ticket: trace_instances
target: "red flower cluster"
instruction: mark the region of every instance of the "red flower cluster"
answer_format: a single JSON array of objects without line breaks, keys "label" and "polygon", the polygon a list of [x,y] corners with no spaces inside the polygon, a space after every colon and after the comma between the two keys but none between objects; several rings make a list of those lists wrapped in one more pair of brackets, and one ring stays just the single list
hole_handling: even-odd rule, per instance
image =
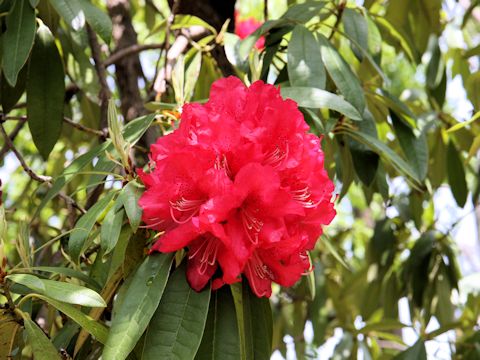
[{"label": "red flower cluster", "polygon": [[199,291],[214,277],[213,288],[240,281],[242,272],[247,278],[256,296],[271,296],[271,281],[284,286],[292,286],[311,266],[307,253],[315,244],[322,231],[321,224],[329,224],[335,215],[332,200],[333,185],[324,169],[324,157],[320,147],[320,138],[308,133],[308,127],[294,101],[282,99],[277,88],[258,81],[247,88],[238,78],[230,77],[215,82],[212,86],[209,101],[205,104],[188,104],[183,107],[179,127],[172,133],[160,138],[151,147],[151,172],[137,171],[146,188],[139,202],[143,210],[143,220],[149,228],[165,232],[153,246],[151,251],[171,252],[188,247],[187,277],[192,288]]},{"label": "red flower cluster", "polygon": [[[258,29],[263,23],[259,21],[252,17],[245,19],[240,19],[239,13],[235,11],[235,34],[239,36],[241,40],[247,37]],[[255,47],[260,50],[264,48],[265,44],[265,39],[262,35],[256,42]]]}]

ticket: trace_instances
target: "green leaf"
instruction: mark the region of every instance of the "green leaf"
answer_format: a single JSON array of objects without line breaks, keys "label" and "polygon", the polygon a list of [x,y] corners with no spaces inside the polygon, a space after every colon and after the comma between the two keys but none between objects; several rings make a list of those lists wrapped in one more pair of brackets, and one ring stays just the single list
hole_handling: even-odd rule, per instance
[{"label": "green leaf", "polygon": [[110,17],[103,11],[96,6],[92,4],[89,0],[73,0],[79,2],[79,6],[83,11],[87,22],[98,35],[104,40],[106,44],[109,44],[111,40],[113,26]]},{"label": "green leaf", "polygon": [[413,185],[417,187],[421,187],[422,183],[418,178],[416,172],[400,157],[390,148],[380,140],[368,134],[362,132],[350,130],[342,130],[342,133],[345,133],[354,139],[366,145],[382,157],[383,157],[386,162],[392,165],[401,173],[407,176],[413,181]]},{"label": "green leaf", "polygon": [[[55,181],[52,187],[46,194],[36,211],[35,216],[39,213],[48,202],[60,192],[62,188],[76,176],[78,172],[88,165],[92,163],[93,160],[104,152],[107,151],[111,152],[114,149],[110,139],[96,146],[89,151],[83,154],[73,161]],[[155,114],[150,114],[134,119],[124,126],[123,134],[126,141],[133,145],[138,141],[152,123],[155,117]]]},{"label": "green leaf", "polygon": [[101,213],[102,213],[113,198],[116,192],[111,191],[89,209],[77,222],[70,236],[68,245],[69,253],[74,261],[78,262],[80,257],[86,246],[86,240],[90,234],[94,225]]},{"label": "green leaf", "polygon": [[428,167],[428,148],[426,138],[422,132],[417,138],[410,126],[407,125],[406,122],[401,120],[399,116],[394,112],[390,111],[393,127],[394,129],[401,147],[408,161],[416,173],[418,178],[423,181],[427,175]]},{"label": "green leaf", "polygon": [[2,61],[3,73],[8,83],[13,87],[16,85],[18,75],[20,71],[25,64],[28,58],[34,42],[36,25],[35,18],[35,11],[27,1],[15,1],[10,11],[7,16],[6,23],[7,28],[3,36],[3,57]]},{"label": "green leaf", "polygon": [[27,274],[11,274],[6,277],[6,279],[8,279],[18,284],[24,285],[25,286],[33,290],[42,294],[45,293],[46,289],[45,285],[42,281],[42,280],[37,277],[33,275]]},{"label": "green leaf", "polygon": [[216,29],[207,22],[203,20],[198,17],[191,15],[186,15],[180,14],[175,16],[174,22],[171,27],[172,30],[176,30],[184,28],[188,28],[192,26],[201,26],[209,30],[212,34],[216,34],[217,33]]},{"label": "green leaf", "polygon": [[35,145],[44,159],[47,159],[59,137],[61,132],[63,121],[63,112],[65,91],[64,74],[63,64],[53,36],[48,27],[42,24],[38,28],[36,40],[32,51],[32,55],[29,63],[27,89],[27,115],[29,128]]},{"label": "green leaf", "polygon": [[57,12],[65,21],[70,27],[76,31],[78,31],[84,28],[86,19],[85,18],[85,14],[78,0],[49,0],[51,4]]},{"label": "green leaf", "polygon": [[1,88],[0,93],[2,109],[4,114],[9,113],[17,103],[21,97],[25,90],[26,86],[27,74],[27,70],[28,66],[24,66],[19,73],[15,87],[11,87],[5,78],[4,74],[2,74],[1,79]]},{"label": "green leaf", "polygon": [[105,307],[106,305],[103,299],[99,294],[92,290],[75,284],[45,279],[41,279],[33,275],[27,274],[13,274],[6,277],[10,280],[14,282],[25,286],[34,291],[53,299],[72,304],[94,307]]},{"label": "green leaf", "polygon": [[438,42],[438,38],[432,36],[431,43],[434,43],[429,46],[431,49],[431,58],[427,66],[426,71],[426,84],[429,89],[435,89],[439,85],[442,78],[443,71],[442,60],[442,56]]},{"label": "green leaf", "polygon": [[425,345],[423,341],[424,340],[419,339],[414,345],[401,353],[394,357],[394,360],[427,360],[427,357]]},{"label": "green leaf", "polygon": [[310,0],[303,3],[290,6],[285,13],[280,17],[283,19],[290,20],[295,22],[306,23],[315,16],[320,14],[320,12],[327,2],[324,1]]},{"label": "green leaf", "polygon": [[125,140],[133,146],[133,145],[137,143],[148,128],[152,123],[155,118],[156,114],[147,114],[149,115],[142,116],[128,122],[124,127],[123,133]]},{"label": "green leaf", "polygon": [[240,346],[234,301],[230,289],[225,286],[212,293],[206,325],[201,344],[194,359],[199,360],[212,360],[216,359],[229,360],[237,360],[241,358]]},{"label": "green leaf", "polygon": [[349,103],[339,96],[321,89],[306,87],[288,87],[290,88],[283,87],[281,91],[282,96],[296,101],[299,106],[310,108],[325,108],[337,111],[343,114],[353,120],[362,120],[360,113]]},{"label": "green leaf", "polygon": [[308,29],[301,25],[297,25],[294,29],[288,47],[287,57],[288,61],[288,73],[290,82],[292,86],[319,88],[324,90],[326,81],[326,76],[325,69],[323,65],[320,50],[313,35]]},{"label": "green leaf", "polygon": [[381,29],[380,30],[391,36],[400,46],[412,62],[416,63],[416,58],[413,50],[411,46],[405,37],[403,33],[402,33],[391,23],[383,17],[379,16],[375,17],[375,21]]},{"label": "green leaf", "polygon": [[124,210],[117,211],[115,206],[108,211],[102,224],[100,236],[100,241],[101,247],[104,251],[104,256],[111,252],[117,244],[120,234],[124,217]]},{"label": "green leaf", "polygon": [[93,159],[100,155],[111,144],[110,140],[105,142],[94,147],[89,151],[83,154],[76,159],[72,161],[72,162],[55,181],[53,185],[49,190],[43,199],[36,211],[34,217],[36,217],[46,204],[61,191],[61,189],[77,175],[77,173],[88,165],[92,163]]},{"label": "green leaf", "polygon": [[30,4],[33,8],[36,8],[40,0],[29,0]]},{"label": "green leaf", "polygon": [[185,266],[181,266],[173,273],[168,282],[159,305],[147,328],[142,360],[170,359],[174,359],[193,360],[200,344],[207,317],[211,292],[208,288],[199,293],[195,292],[187,282],[185,274]]},{"label": "green leaf", "polygon": [[35,360],[62,360],[57,350],[47,337],[43,331],[33,322],[28,314],[22,312],[22,316],[24,321],[24,325],[27,333],[27,339],[32,348],[32,351],[35,357]]},{"label": "green leaf", "polygon": [[463,164],[459,152],[452,141],[450,141],[447,148],[447,175],[451,190],[458,205],[458,206],[463,207],[466,202],[468,194],[468,190],[465,176],[465,172]]},{"label": "green leaf", "polygon": [[66,303],[91,307],[106,307],[106,303],[100,295],[94,291],[85,287],[70,283],[41,279],[42,282],[45,286],[46,290],[42,294],[55,300],[61,301]]},{"label": "green leaf", "polygon": [[356,108],[360,114],[363,114],[365,107],[365,101],[364,92],[358,79],[349,66],[338,52],[323,35],[319,35],[319,40],[323,62],[327,70],[338,89],[344,96],[346,100]]},{"label": "green leaf", "polygon": [[[350,139],[347,143],[352,156],[351,162],[355,171],[362,182],[368,187],[370,186],[376,177],[379,164],[379,155],[373,151],[367,146],[359,142],[352,139]],[[370,112],[366,110],[363,115],[363,122],[358,123],[358,127],[361,132],[366,133],[373,137],[378,138],[375,122]],[[341,170],[345,170],[343,166]],[[350,166],[347,161],[347,166]],[[343,187],[342,192],[343,194]]]},{"label": "green leaf", "polygon": [[455,132],[471,124],[477,120],[480,119],[480,111],[479,111],[473,115],[472,118],[467,121],[461,122],[457,124],[456,124],[447,130],[447,133],[450,133]]},{"label": "green leaf", "polygon": [[114,309],[115,315],[113,319],[109,335],[103,352],[102,359],[109,360],[121,360],[126,359],[129,354],[133,349],[147,327],[149,322],[158,306],[166,285],[172,260],[172,254],[155,254],[147,257],[134,274],[121,303],[114,304]]},{"label": "green leaf", "polygon": [[136,232],[140,224],[142,215],[142,210],[139,205],[138,202],[142,194],[142,189],[134,182],[129,182],[123,189],[119,196],[122,203],[126,212],[128,218],[133,231]]},{"label": "green leaf", "polygon": [[71,305],[66,304],[60,301],[55,300],[46,296],[36,294],[35,296],[40,299],[50,304],[63,313],[69,317],[89,333],[97,339],[100,343],[105,344],[108,334],[108,329],[103,325],[93,319],[78,309]]},{"label": "green leaf", "polygon": [[185,102],[190,100],[200,73],[202,62],[202,52],[198,51],[193,58],[190,63],[187,69],[185,76],[185,81],[184,90]]},{"label": "green leaf", "polygon": [[267,360],[271,358],[272,348],[273,322],[269,299],[267,298],[258,298],[251,290],[246,280],[242,282],[231,285],[231,289],[234,300],[239,333],[240,342],[241,358],[244,359]]},{"label": "green leaf", "polygon": [[342,20],[344,25],[345,31],[349,38],[353,39],[355,43],[352,45],[352,49],[355,55],[359,61],[363,61],[363,55],[361,50],[357,47],[357,43],[363,50],[368,51],[369,48],[368,43],[368,24],[366,18],[360,13],[351,8],[346,8],[343,13]]},{"label": "green leaf", "polygon": [[96,290],[101,290],[99,284],[95,281],[85,274],[79,271],[70,268],[51,266],[53,267],[45,266],[37,266],[29,268],[29,270],[36,271],[52,273],[65,275],[67,276],[76,278],[84,282],[89,285]]}]

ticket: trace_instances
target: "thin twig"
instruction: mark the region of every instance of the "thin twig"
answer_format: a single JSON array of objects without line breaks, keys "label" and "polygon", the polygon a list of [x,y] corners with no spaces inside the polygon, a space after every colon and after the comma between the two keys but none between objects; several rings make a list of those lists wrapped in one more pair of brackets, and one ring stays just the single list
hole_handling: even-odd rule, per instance
[{"label": "thin twig", "polygon": [[[22,121],[18,122],[13,130],[10,134],[9,137],[12,142],[13,142],[16,137],[19,133],[23,127],[25,123],[25,121]],[[4,158],[3,157],[8,151],[10,147],[6,144],[5,144],[0,151],[0,159]]]},{"label": "thin twig", "polygon": [[340,24],[344,10],[346,6],[346,4],[345,0],[342,0],[339,4],[337,8],[338,12],[337,13],[337,17],[335,23],[329,36],[328,38],[330,41],[333,37]]},{"label": "thin twig", "polygon": [[143,45],[135,44],[130,46],[122,49],[114,53],[108,58],[104,62],[105,68],[117,62],[125,57],[137,54],[145,50],[160,49],[164,47],[164,43],[156,43],[154,44],[141,44]]},{"label": "thin twig", "polygon": [[[47,184],[50,189],[52,186],[52,177],[37,174],[28,166],[23,157],[20,153],[16,148],[12,141],[6,132],[2,124],[0,122],[0,131],[2,134],[9,149],[14,153],[21,165],[24,170],[29,176],[32,179],[38,182]],[[76,203],[72,198],[65,194],[59,191],[58,196],[69,204],[70,204],[81,212],[85,214],[86,210]]]},{"label": "thin twig", "polygon": [[175,15],[178,10],[179,4],[179,0],[174,0],[169,17],[167,18],[165,36],[165,41],[163,46],[162,51],[165,55],[164,66],[163,70],[158,78],[154,80],[156,84],[158,79],[158,86],[153,85],[157,93],[156,97],[158,101],[161,98],[162,94],[166,92],[167,86],[166,80],[168,75],[167,69],[169,64],[168,65],[169,60],[168,58],[170,47],[170,40],[171,26],[175,19]]},{"label": "thin twig", "polygon": [[50,182],[52,178],[48,176],[39,175],[34,172],[26,163],[22,156],[15,147],[13,143],[8,135],[5,130],[2,124],[0,124],[0,131],[2,134],[5,140],[6,144],[10,149],[16,156],[22,167],[29,176],[34,180],[40,182]]},{"label": "thin twig", "polygon": [[100,108],[101,112],[100,121],[100,128],[103,128],[107,126],[107,119],[108,101],[111,96],[111,93],[106,80],[107,76],[105,66],[101,59],[101,48],[97,38],[96,34],[88,24],[86,27],[87,29],[88,37],[92,55],[98,79],[99,79],[100,87],[99,97],[101,104]]},{"label": "thin twig", "polygon": [[264,0],[264,21],[265,23],[268,19],[268,0]]},{"label": "thin twig", "polygon": [[64,117],[63,121],[75,128],[84,132],[92,134],[98,136],[103,137],[107,137],[108,134],[104,133],[103,131],[90,128],[83,125],[79,123],[74,122],[72,119],[65,117]]}]

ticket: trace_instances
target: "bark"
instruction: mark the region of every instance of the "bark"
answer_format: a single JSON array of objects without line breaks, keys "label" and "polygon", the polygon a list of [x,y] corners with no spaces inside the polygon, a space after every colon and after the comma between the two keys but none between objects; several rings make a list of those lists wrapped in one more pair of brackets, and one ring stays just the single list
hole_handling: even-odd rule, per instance
[{"label": "bark", "polygon": [[[197,1],[185,0],[169,0],[169,4],[172,9],[174,1],[178,1],[178,14],[187,14],[197,16],[211,25],[219,32],[223,25],[229,18],[228,31],[233,32],[234,28],[234,20],[235,0],[201,0]],[[224,76],[227,76],[235,74],[233,67],[228,61],[223,47],[217,46],[212,52],[212,54]]]},{"label": "bark", "polygon": [[[126,56],[115,62],[115,67],[116,79],[121,100],[121,111],[126,121],[133,119],[146,113],[138,84],[138,79],[143,77],[143,73],[138,54]],[[130,12],[130,4],[128,0],[107,0],[107,5],[108,11],[113,23],[113,38],[115,45],[114,54],[125,49],[138,44],[137,39],[137,35],[132,23]]]}]

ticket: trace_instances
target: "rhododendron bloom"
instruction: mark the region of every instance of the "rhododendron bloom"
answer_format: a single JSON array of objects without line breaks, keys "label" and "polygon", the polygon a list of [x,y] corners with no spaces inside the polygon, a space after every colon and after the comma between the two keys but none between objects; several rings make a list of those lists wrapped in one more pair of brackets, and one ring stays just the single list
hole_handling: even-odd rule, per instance
[{"label": "rhododendron bloom", "polygon": [[[238,13],[236,11],[235,16],[235,34],[239,36],[241,40],[247,37],[258,29],[263,23],[259,21],[252,17],[244,19],[241,19]],[[265,45],[265,39],[262,35],[257,41],[255,45],[256,49],[263,49]]]},{"label": "rhododendron bloom", "polygon": [[238,78],[230,77],[215,82],[212,86],[209,101],[205,104],[185,104],[183,108],[178,128],[171,133],[158,139],[151,147],[150,171],[137,171],[146,189],[139,202],[143,210],[143,220],[149,228],[164,232],[152,246],[151,251],[170,252],[186,248],[188,257],[187,278],[193,289],[200,291],[213,278],[213,288],[240,281],[244,274],[256,296],[270,296],[272,281],[284,286],[292,286],[311,266],[308,254],[322,233],[322,225],[328,225],[335,215],[332,199],[334,188],[324,168],[324,158],[319,138],[308,133],[308,127],[294,100],[283,100],[278,89],[259,80],[247,88]]}]

